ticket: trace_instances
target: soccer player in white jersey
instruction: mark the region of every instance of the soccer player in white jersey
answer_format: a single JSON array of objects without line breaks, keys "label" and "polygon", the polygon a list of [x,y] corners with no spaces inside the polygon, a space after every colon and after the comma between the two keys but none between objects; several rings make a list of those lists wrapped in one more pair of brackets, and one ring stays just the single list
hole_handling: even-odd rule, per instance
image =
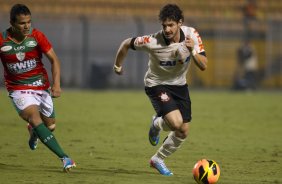
[{"label": "soccer player in white jersey", "polygon": [[167,4],[160,10],[159,17],[162,26],[162,30],[154,34],[125,39],[121,44],[117,52],[114,65],[114,72],[121,75],[123,71],[122,65],[129,49],[144,51],[149,54],[149,58],[148,69],[145,75],[144,81],[145,85],[145,91],[151,102],[157,114],[153,117],[149,132],[149,141],[154,146],[158,145],[161,130],[169,132],[167,137],[161,146],[154,155],[150,158],[150,166],[158,170],[160,174],[168,176],[174,175],[164,163],[164,159],[179,149],[187,137],[189,128],[189,123],[191,120],[191,104],[188,87],[186,80],[186,75],[192,59],[197,67],[203,71],[207,68],[207,59],[201,37],[195,29],[191,27],[183,26],[184,17],[181,9],[176,4]]}]

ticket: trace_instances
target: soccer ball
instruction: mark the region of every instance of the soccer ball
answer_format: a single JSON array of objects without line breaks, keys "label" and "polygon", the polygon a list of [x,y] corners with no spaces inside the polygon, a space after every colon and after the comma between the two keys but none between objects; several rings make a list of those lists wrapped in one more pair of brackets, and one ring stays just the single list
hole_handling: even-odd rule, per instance
[{"label": "soccer ball", "polygon": [[195,164],[195,165],[192,171],[195,181],[199,184],[214,184],[218,181],[220,174],[220,170],[219,166],[214,160],[202,159]]}]

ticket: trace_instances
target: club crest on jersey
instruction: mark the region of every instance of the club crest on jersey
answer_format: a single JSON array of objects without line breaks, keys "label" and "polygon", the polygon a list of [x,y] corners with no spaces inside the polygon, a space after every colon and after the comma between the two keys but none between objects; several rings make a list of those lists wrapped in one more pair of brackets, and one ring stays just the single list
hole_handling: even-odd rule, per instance
[{"label": "club crest on jersey", "polygon": [[19,61],[23,61],[25,58],[25,53],[21,52],[17,52],[19,53],[16,53],[16,56]]},{"label": "club crest on jersey", "polygon": [[170,99],[166,92],[163,93],[163,91],[159,96],[162,102],[166,102],[170,100]]},{"label": "club crest on jersey", "polygon": [[37,46],[37,42],[32,40],[32,41],[25,42],[27,43],[25,45],[28,47],[33,47]]}]

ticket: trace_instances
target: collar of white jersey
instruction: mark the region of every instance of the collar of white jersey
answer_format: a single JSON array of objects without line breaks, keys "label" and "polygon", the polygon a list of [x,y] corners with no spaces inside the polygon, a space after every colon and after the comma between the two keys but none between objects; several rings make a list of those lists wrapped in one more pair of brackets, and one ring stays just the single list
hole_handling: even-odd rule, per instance
[{"label": "collar of white jersey", "polygon": [[[179,43],[184,41],[185,39],[185,35],[182,29],[180,27],[180,39]],[[163,31],[162,30],[162,35],[166,44],[166,45],[170,45],[170,41],[167,39],[166,38],[164,35]]]}]

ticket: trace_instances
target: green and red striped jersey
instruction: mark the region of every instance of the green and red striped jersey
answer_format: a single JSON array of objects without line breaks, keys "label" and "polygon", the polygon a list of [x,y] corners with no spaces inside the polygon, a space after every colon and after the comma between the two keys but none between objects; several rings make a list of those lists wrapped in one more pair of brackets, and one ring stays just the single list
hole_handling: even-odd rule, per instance
[{"label": "green and red striped jersey", "polygon": [[42,54],[48,52],[52,47],[50,43],[46,37],[43,33],[36,29],[31,29],[30,34],[20,43],[15,43],[10,37],[9,31],[7,30],[0,34],[0,56],[4,69],[5,85],[8,91],[33,89],[34,90],[44,90],[48,89],[50,85],[48,77],[47,72],[42,61]]}]

